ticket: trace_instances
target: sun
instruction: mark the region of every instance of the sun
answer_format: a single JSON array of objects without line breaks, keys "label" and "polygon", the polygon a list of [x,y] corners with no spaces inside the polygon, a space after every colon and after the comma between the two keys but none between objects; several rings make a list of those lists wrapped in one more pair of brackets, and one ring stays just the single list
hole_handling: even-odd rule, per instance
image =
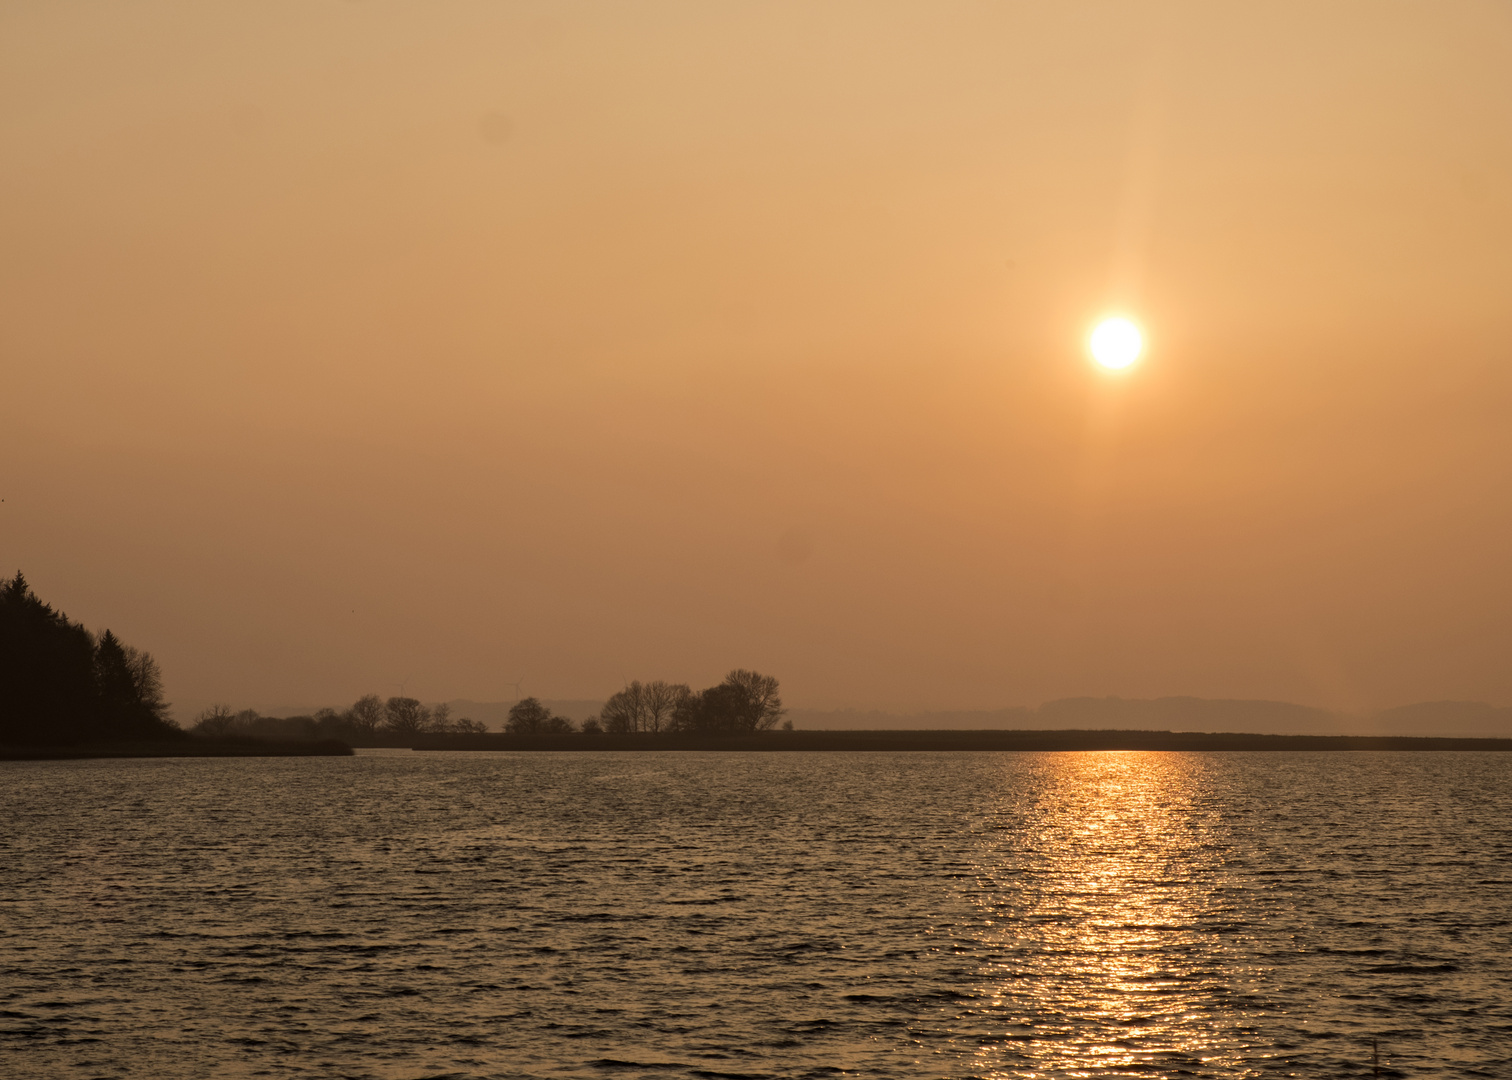
[{"label": "sun", "polygon": [[1094,328],[1089,339],[1089,348],[1093,358],[1100,367],[1113,372],[1130,368],[1140,357],[1143,347],[1143,339],[1139,329],[1131,320],[1118,316],[1103,319]]}]

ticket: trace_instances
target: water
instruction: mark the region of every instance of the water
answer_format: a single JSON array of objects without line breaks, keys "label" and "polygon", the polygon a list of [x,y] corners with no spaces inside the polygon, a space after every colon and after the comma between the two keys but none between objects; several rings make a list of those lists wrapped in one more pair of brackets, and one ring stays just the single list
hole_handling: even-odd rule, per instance
[{"label": "water", "polygon": [[1510,1077],[1512,1065],[1512,756],[1487,754],[375,754],[342,759],[107,761],[0,764],[0,1075],[35,1077],[1281,1077],[1367,1077],[1375,1038],[1386,1077]]}]

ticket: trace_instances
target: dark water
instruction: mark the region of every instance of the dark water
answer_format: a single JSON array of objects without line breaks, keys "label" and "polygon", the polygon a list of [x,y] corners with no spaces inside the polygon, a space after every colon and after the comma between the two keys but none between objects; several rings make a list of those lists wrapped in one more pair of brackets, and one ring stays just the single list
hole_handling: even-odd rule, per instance
[{"label": "dark water", "polygon": [[1512,756],[1483,754],[825,754],[427,755],[403,753],[342,759],[0,763],[0,1075],[20,1077],[803,1077],[1304,1077],[1369,1076],[1373,1038],[1386,1076],[1512,1078]]}]

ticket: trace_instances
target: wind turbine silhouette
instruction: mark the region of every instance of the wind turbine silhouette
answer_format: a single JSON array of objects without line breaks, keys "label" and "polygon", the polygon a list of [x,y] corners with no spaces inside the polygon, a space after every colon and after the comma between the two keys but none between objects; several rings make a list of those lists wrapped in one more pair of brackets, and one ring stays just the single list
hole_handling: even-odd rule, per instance
[{"label": "wind turbine silhouette", "polygon": [[515,691],[515,702],[522,700],[521,687],[523,680],[523,675],[520,679],[516,680],[508,684],[513,686]]}]

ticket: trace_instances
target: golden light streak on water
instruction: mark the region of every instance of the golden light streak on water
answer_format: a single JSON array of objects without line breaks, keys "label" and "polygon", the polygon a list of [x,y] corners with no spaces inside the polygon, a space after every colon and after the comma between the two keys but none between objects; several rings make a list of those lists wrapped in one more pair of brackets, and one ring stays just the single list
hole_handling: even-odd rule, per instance
[{"label": "golden light streak on water", "polygon": [[[1222,918],[1221,859],[1206,833],[1202,784],[1183,756],[1151,753],[1048,754],[1042,759],[1043,785],[1021,826],[1013,826],[982,862],[980,899],[994,929],[988,941],[1001,955],[981,990],[1000,1003],[1012,1020],[1013,1065],[1002,1069],[1000,1046],[983,1046],[978,1057],[982,1075],[1026,1077],[1073,1076],[1179,1065],[1244,1075],[1236,1053],[1242,1044],[1211,1012],[1225,946],[1212,926]],[[1131,1032],[1139,1035],[1137,1049],[1128,1043]]]}]

